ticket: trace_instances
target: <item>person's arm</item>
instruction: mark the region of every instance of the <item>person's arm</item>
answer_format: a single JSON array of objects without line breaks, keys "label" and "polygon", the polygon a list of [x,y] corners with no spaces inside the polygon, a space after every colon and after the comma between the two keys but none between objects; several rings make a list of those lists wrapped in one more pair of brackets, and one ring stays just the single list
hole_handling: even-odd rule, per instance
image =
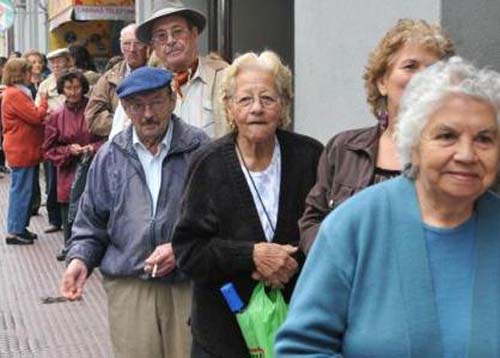
[{"label": "person's arm", "polygon": [[68,252],[66,261],[70,263],[73,259],[77,258],[84,262],[89,271],[100,265],[101,260],[104,255],[109,243],[109,239],[107,228],[110,210],[110,206],[113,202],[112,195],[112,188],[110,187],[108,179],[109,167],[105,162],[104,151],[100,151],[94,159],[89,169],[86,186],[80,200],[77,214],[72,229],[72,234],[68,244]]},{"label": "person's arm", "polygon": [[48,106],[47,97],[42,95],[38,108],[32,100],[26,97],[26,95],[19,90],[19,92],[11,92],[11,98],[7,100],[9,103],[8,107],[9,109],[15,117],[31,125],[42,125],[44,118],[45,118]]},{"label": "person's arm", "polygon": [[300,236],[301,237],[299,246],[306,255],[308,253],[316,237],[320,225],[322,221],[331,209],[328,202],[329,193],[332,187],[333,178],[335,170],[335,164],[331,161],[332,153],[330,154],[331,146],[326,146],[319,160],[317,172],[317,179],[316,183],[310,191],[306,198],[304,214],[299,221]]},{"label": "person's arm", "polygon": [[92,134],[102,137],[107,137],[110,132],[114,113],[112,105],[111,90],[110,85],[107,80],[106,76],[102,76],[94,87],[91,94],[90,98],[85,110],[85,119],[89,129]]},{"label": "person's arm", "polygon": [[[343,336],[347,328],[349,299],[350,299],[352,275],[351,270],[353,265],[351,251],[347,247],[342,251],[342,243],[339,244],[338,239],[347,236],[331,226],[331,222],[323,226],[303,268],[293,294],[286,320],[276,336],[276,358],[286,358],[290,357],[305,358],[341,358]],[[336,238],[335,248],[332,242],[332,236]],[[349,238],[343,241],[348,242]]]}]

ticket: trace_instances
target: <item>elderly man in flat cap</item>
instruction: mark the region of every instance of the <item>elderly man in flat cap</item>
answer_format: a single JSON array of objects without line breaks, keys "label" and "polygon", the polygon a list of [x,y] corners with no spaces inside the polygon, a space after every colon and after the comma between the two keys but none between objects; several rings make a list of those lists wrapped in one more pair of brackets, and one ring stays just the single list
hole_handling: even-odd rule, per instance
[{"label": "elderly man in flat cap", "polygon": [[[39,105],[43,96],[48,96],[48,103],[49,113],[55,111],[64,105],[65,100],[65,96],[59,93],[57,89],[57,81],[59,77],[69,69],[71,63],[69,50],[66,48],[62,48],[53,51],[47,54],[49,65],[52,72],[45,80],[40,83],[35,102]],[[44,233],[52,233],[60,230],[62,225],[61,205],[57,202],[57,189],[56,168],[51,161],[46,160],[43,164],[44,165],[46,198],[46,207],[48,214],[48,221],[49,225],[44,229]]]},{"label": "elderly man in flat cap", "polygon": [[218,98],[220,84],[222,76],[222,71],[228,64],[216,55],[209,55],[201,58],[198,53],[198,37],[205,27],[206,23],[205,15],[198,10],[187,7],[179,1],[169,0],[162,9],[154,12],[152,16],[138,27],[136,33],[138,39],[151,45],[164,67],[174,73],[174,88],[178,94],[175,113],[190,124],[202,129],[212,138],[219,137],[227,132],[227,125],[224,112]]},{"label": "elderly man in flat cap", "polygon": [[184,184],[188,162],[196,150],[210,138],[202,131],[187,124],[172,114],[176,100],[170,86],[172,77],[171,73],[162,69],[143,67],[136,70],[124,79],[117,89],[117,93],[132,124],[105,144],[97,154],[89,170],[86,187],[81,199],[78,213],[74,224],[67,257],[68,266],[61,282],[61,293],[71,301],[81,297],[86,278],[98,265],[104,277],[104,287],[107,293],[111,337],[116,358],[131,357],[165,357],[180,358],[189,357],[191,338],[188,326],[191,298],[191,287],[185,276],[175,268],[175,259],[170,242],[173,226],[179,214],[179,203]]}]

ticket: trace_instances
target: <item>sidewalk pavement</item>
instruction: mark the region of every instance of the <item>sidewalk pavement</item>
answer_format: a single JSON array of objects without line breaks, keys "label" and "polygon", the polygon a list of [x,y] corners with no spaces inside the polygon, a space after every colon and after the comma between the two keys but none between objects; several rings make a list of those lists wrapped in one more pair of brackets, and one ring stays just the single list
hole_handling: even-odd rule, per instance
[{"label": "sidewalk pavement", "polygon": [[0,179],[0,334],[0,358],[112,358],[107,319],[106,296],[101,284],[101,276],[96,269],[87,282],[82,300],[75,302],[59,302],[59,282],[65,267],[64,263],[56,261],[55,256],[62,246],[63,239],[61,231],[50,234],[43,233],[43,229],[47,224],[47,214],[45,208],[41,208],[39,215],[32,217],[30,230],[38,234],[39,238],[33,245],[20,246],[14,245],[6,245],[5,240],[6,233],[5,226],[8,203],[8,185],[9,176]]}]

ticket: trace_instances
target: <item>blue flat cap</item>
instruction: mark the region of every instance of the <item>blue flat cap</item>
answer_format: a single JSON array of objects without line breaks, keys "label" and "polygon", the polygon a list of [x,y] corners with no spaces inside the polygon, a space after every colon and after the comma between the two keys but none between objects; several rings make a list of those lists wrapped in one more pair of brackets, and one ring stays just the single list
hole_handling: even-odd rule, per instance
[{"label": "blue flat cap", "polygon": [[171,85],[172,73],[166,70],[157,68],[147,67],[142,67],[131,72],[121,83],[117,88],[117,96],[121,99],[140,93],[160,89]]}]

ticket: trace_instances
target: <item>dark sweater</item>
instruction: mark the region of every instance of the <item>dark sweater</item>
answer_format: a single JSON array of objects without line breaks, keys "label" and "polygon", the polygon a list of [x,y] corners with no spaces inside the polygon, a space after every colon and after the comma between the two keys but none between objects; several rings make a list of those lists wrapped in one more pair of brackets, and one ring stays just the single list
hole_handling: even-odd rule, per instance
[{"label": "dark sweater", "polygon": [[[191,323],[194,340],[215,357],[248,358],[248,352],[234,315],[227,306],[219,290],[224,283],[232,281],[243,300],[247,304],[256,282],[250,278],[255,268],[253,257],[254,243],[266,241],[257,210],[235,151],[234,134],[230,134],[206,146],[193,161],[188,172],[188,180],[180,217],[172,242],[178,267],[194,280],[193,302]],[[274,243],[298,245],[299,235],[297,222],[303,212],[305,198],[315,182],[317,165],[323,146],[313,139],[278,129],[277,135],[281,151],[281,175],[279,209]],[[296,280],[297,275],[285,286],[284,295],[288,302]],[[303,263],[303,254],[298,254],[298,262]]]}]

